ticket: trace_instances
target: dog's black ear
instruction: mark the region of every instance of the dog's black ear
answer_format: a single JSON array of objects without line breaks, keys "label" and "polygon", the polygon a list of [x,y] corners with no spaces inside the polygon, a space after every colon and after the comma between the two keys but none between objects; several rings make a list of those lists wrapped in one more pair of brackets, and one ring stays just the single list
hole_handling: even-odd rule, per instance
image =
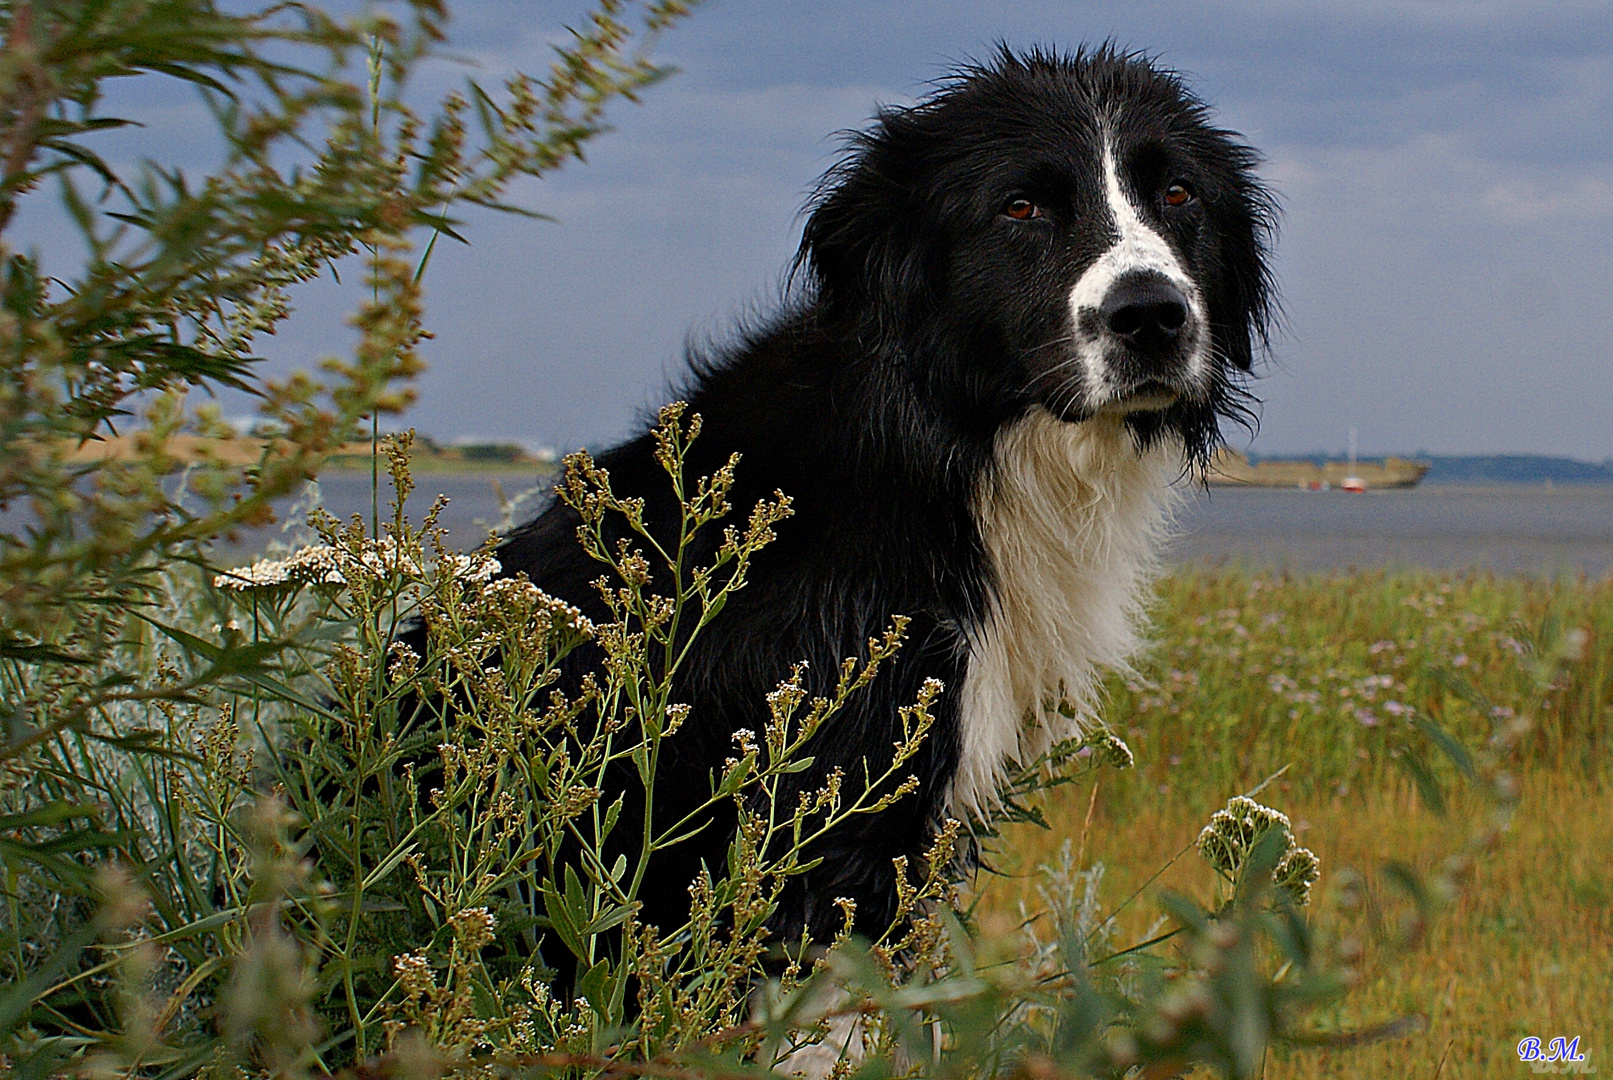
[{"label": "dog's black ear", "polygon": [[893,343],[915,319],[922,318],[932,301],[930,274],[932,259],[927,242],[934,234],[922,221],[921,203],[913,189],[914,167],[901,152],[906,115],[901,109],[883,113],[871,130],[851,135],[845,157],[824,176],[811,203],[794,271],[807,275],[822,318],[872,343]]},{"label": "dog's black ear", "polygon": [[1210,291],[1211,317],[1220,350],[1227,361],[1245,372],[1251,371],[1256,351],[1266,348],[1278,310],[1271,264],[1271,250],[1279,211],[1274,196],[1256,176],[1259,155],[1227,132],[1216,132],[1224,171],[1232,180],[1228,198],[1218,200],[1217,231],[1221,239],[1218,265]]}]

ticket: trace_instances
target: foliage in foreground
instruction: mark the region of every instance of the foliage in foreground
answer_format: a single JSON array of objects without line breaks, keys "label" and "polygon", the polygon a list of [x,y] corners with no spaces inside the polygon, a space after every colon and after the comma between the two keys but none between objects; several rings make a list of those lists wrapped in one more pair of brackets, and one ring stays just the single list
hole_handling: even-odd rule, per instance
[{"label": "foliage in foreground", "polygon": [[[560,50],[546,80],[515,75],[495,94],[472,83],[421,113],[404,100],[405,81],[442,39],[448,14],[439,0],[411,0],[394,16],[368,9],[344,20],[302,3],[224,10],[210,0],[11,0],[0,6],[0,509],[0,708],[7,724],[0,765],[21,769],[31,749],[68,731],[90,733],[98,709],[161,697],[183,702],[225,669],[202,669],[186,686],[153,689],[117,644],[143,635],[138,618],[163,599],[163,575],[174,559],[204,560],[207,540],[271,520],[273,503],[314,475],[328,454],[410,401],[423,337],[421,276],[437,236],[454,237],[465,206],[517,211],[503,196],[512,181],[558,168],[600,130],[604,106],[651,83],[661,73],[643,53],[648,41],[687,9],[679,0],[601,0],[585,29]],[[200,179],[153,161],[126,169],[102,156],[102,133],[139,124],[105,111],[112,82],[137,76],[187,83],[201,96],[223,164]],[[351,355],[277,381],[263,376],[252,348],[291,314],[295,287],[328,274],[351,256],[365,287],[350,322],[358,334]],[[188,465],[175,439],[225,433],[217,408],[192,403],[221,389],[255,397],[264,427],[280,435],[244,470],[213,456]],[[84,253],[81,267],[59,246],[45,257],[16,248],[22,207],[52,187]],[[85,458],[78,451],[128,427],[135,437],[126,456]],[[236,652],[224,668],[263,660]]]},{"label": "foliage in foreground", "polygon": [[[217,710],[219,733],[237,723],[220,685],[284,685],[283,642],[197,638],[226,614],[186,583],[187,567],[207,560],[207,541],[271,519],[273,503],[313,476],[329,453],[409,402],[423,331],[420,281],[437,237],[456,238],[464,206],[521,212],[503,199],[509,184],[579,158],[613,100],[632,96],[662,75],[646,50],[689,6],[679,0],[598,0],[542,79],[516,75],[492,93],[473,83],[421,111],[404,100],[407,78],[441,43],[448,15],[440,0],[419,0],[338,17],[308,4],[218,5],[209,0],[9,0],[0,6],[0,843],[6,911],[0,1034],[26,1033],[43,994],[66,1004],[49,1022],[67,1042],[7,1063],[27,1073],[98,1043],[106,976],[89,955],[100,935],[133,918],[128,881],[173,872],[179,907],[157,908],[168,926],[228,895],[227,869],[198,854],[196,806],[217,804],[225,788],[186,785],[204,769],[243,770],[227,733],[193,741],[195,710]],[[221,166],[200,178],[153,160],[125,167],[102,136],[139,120],[107,111],[113,83],[138,77],[187,83],[206,110]],[[290,315],[296,288],[344,265],[363,280],[351,355],[275,381],[259,373],[253,345]],[[175,440],[223,433],[218,410],[194,401],[222,389],[251,395],[273,439],[248,469],[214,458],[188,463]],[[59,217],[78,243],[25,252],[17,237],[46,193],[60,194]],[[221,969],[223,955],[193,955],[192,989]],[[118,457],[81,452],[121,430],[133,435]],[[260,851],[274,830],[252,827]],[[176,596],[196,601],[176,621]]]},{"label": "foliage in foreground", "polygon": [[[901,646],[901,623],[846,664],[833,695],[810,700],[797,672],[757,707],[769,718],[760,735],[741,734],[706,808],[730,807],[739,824],[727,866],[691,873],[692,914],[684,927],[643,927],[635,917],[648,857],[701,822],[658,823],[635,852],[607,854],[625,801],[604,776],[625,762],[650,790],[658,757],[686,717],[669,693],[681,645],[711,620],[788,514],[787,500],[757,506],[706,568],[684,562],[698,532],[723,526],[732,474],[683,479],[680,463],[697,421],[672,408],[659,426],[663,463],[685,509],[679,548],[662,552],[586,456],[570,458],[560,495],[581,509],[614,617],[598,626],[519,579],[493,579],[491,555],[448,553],[430,519],[415,529],[397,512],[381,533],[316,517],[319,544],[211,581],[174,577],[191,629],[169,625],[155,680],[178,684],[236,652],[274,645],[283,659],[275,675],[247,671],[206,702],[102,713],[97,742],[64,736],[44,748],[34,778],[10,789],[30,841],[75,873],[87,829],[103,836],[102,906],[54,904],[48,869],[14,880],[7,948],[23,981],[8,997],[12,1067],[39,1075],[70,1066],[109,1075],[313,1074],[359,1068],[403,1075],[759,1075],[821,1062],[826,1034],[854,1042],[842,1067],[870,1075],[1046,1076],[1173,1075],[1199,1061],[1229,1076],[1252,1076],[1271,1043],[1339,1045],[1407,1030],[1397,1017],[1363,1033],[1319,1032],[1306,1018],[1349,991],[1365,936],[1381,957],[1413,945],[1477,847],[1460,849],[1431,881],[1392,864],[1385,877],[1400,911],[1362,910],[1359,877],[1333,875],[1308,909],[1317,863],[1257,793],[1233,801],[1206,826],[1200,846],[1220,886],[1209,906],[1167,894],[1154,934],[1124,943],[1099,902],[1099,871],[1067,862],[1049,872],[1046,915],[1020,935],[979,935],[959,908],[952,848],[961,825],[943,827],[925,867],[909,867],[901,919],[826,943],[769,941],[764,922],[786,880],[810,862],[813,838],[851,814],[876,812],[909,790],[901,766],[927,734],[936,685],[902,714],[904,739],[884,774],[834,781],[797,805],[778,805],[775,780],[809,760],[812,739]],[[1021,816],[1038,789],[1125,754],[1102,732],[1033,766],[1014,784]],[[1474,756],[1430,725],[1432,740],[1495,797],[1495,815],[1475,822],[1474,845],[1492,840],[1508,802],[1496,756],[1512,738],[1500,725],[1494,747]],[[554,692],[556,661],[586,641],[602,649],[599,670],[577,695]],[[418,612],[432,629],[425,656],[398,645],[396,631]],[[90,815],[52,821],[50,808],[93,789],[104,803]],[[609,549],[598,540],[608,515],[625,518],[641,544]],[[388,450],[400,509],[409,486],[405,442]]]}]

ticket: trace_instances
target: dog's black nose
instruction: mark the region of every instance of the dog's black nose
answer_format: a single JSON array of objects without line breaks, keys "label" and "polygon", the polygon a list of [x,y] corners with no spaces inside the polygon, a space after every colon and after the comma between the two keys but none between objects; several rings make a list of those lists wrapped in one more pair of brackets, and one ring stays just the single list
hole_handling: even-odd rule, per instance
[{"label": "dog's black nose", "polygon": [[1153,273],[1123,278],[1110,288],[1099,309],[1099,318],[1106,328],[1129,345],[1143,351],[1157,351],[1173,346],[1188,321],[1188,301],[1181,291],[1163,276]]}]

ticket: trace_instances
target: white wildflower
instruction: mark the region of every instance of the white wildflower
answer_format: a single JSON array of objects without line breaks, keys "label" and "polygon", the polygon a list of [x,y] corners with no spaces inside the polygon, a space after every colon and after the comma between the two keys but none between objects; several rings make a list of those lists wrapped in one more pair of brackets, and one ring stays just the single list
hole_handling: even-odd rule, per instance
[{"label": "white wildflower", "polygon": [[1272,874],[1273,885],[1286,892],[1295,904],[1303,905],[1308,901],[1310,889],[1319,876],[1319,859],[1310,849],[1297,846],[1293,836],[1291,823],[1287,815],[1244,796],[1230,799],[1225,809],[1218,811],[1200,834],[1197,844],[1200,852],[1215,869],[1229,878],[1236,878],[1241,872],[1255,844],[1263,835],[1278,830],[1284,848]]},{"label": "white wildflower", "polygon": [[1229,877],[1235,877],[1241,869],[1256,841],[1270,830],[1280,829],[1285,841],[1285,850],[1293,846],[1291,824],[1286,815],[1244,796],[1237,796],[1229,800],[1225,808],[1215,813],[1210,822],[1201,832],[1197,842],[1200,853],[1219,871]]},{"label": "white wildflower", "polygon": [[344,568],[361,569],[377,577],[399,572],[407,576],[416,577],[421,576],[421,568],[411,554],[404,552],[390,535],[364,543],[357,553],[340,549],[335,554]]},{"label": "white wildflower", "polygon": [[1273,873],[1274,881],[1278,888],[1285,891],[1296,906],[1302,906],[1308,903],[1311,888],[1319,876],[1319,860],[1313,851],[1304,847],[1293,847],[1278,863]]},{"label": "white wildflower", "polygon": [[1090,737],[1086,747],[1092,749],[1095,762],[1117,769],[1130,769],[1134,763],[1134,756],[1127,743],[1111,730],[1105,729]]},{"label": "white wildflower", "polygon": [[497,558],[485,552],[450,555],[450,569],[454,577],[470,582],[479,583],[488,581],[502,571],[502,565]]},{"label": "white wildflower", "polygon": [[214,587],[244,591],[253,589],[274,587],[288,582],[291,578],[289,566],[286,560],[260,560],[250,565],[229,570],[214,577]]},{"label": "white wildflower", "polygon": [[327,545],[315,545],[300,549],[285,558],[259,560],[247,566],[226,571],[213,578],[216,587],[240,591],[274,588],[285,584],[324,583],[341,584],[345,581],[338,567],[335,549]]},{"label": "white wildflower", "polygon": [[449,922],[458,943],[467,953],[477,953],[493,940],[496,925],[494,917],[486,906],[479,906],[464,909],[454,916],[450,918]]}]

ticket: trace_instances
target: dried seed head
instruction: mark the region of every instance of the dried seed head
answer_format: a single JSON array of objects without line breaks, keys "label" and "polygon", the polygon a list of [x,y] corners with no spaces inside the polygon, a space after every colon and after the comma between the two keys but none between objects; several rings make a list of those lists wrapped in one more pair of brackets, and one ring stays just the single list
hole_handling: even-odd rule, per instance
[{"label": "dried seed head", "polygon": [[1296,905],[1308,903],[1310,889],[1319,876],[1319,859],[1312,850],[1296,846],[1289,817],[1242,795],[1229,800],[1225,809],[1217,812],[1200,834],[1197,843],[1199,851],[1214,868],[1229,879],[1238,878],[1256,842],[1269,832],[1278,831],[1282,839],[1283,849],[1272,875],[1274,885],[1285,892]]},{"label": "dried seed head", "polygon": [[393,966],[395,976],[406,996],[410,999],[421,996],[429,996],[436,990],[435,979],[428,960],[423,951],[395,957]]},{"label": "dried seed head", "polygon": [[1134,766],[1134,756],[1128,745],[1115,733],[1105,729],[1088,742],[1096,762],[1117,769],[1128,769]]},{"label": "dried seed head", "polygon": [[449,920],[457,943],[465,952],[474,954],[493,941],[495,921],[487,907],[472,907],[461,911]]},{"label": "dried seed head", "polygon": [[1294,904],[1302,906],[1308,903],[1311,888],[1319,876],[1319,859],[1309,848],[1293,847],[1278,863],[1274,871],[1274,880],[1278,888],[1286,892]]}]

